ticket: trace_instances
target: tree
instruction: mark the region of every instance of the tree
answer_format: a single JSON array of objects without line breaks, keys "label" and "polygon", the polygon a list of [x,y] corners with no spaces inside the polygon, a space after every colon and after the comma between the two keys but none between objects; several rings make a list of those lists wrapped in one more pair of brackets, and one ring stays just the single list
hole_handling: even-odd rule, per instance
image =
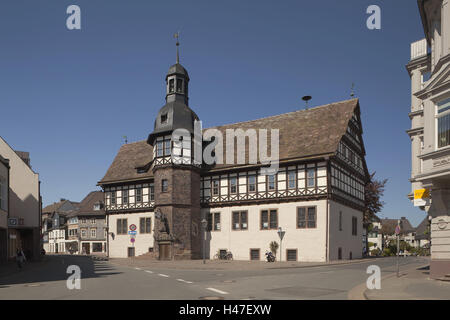
[{"label": "tree", "polygon": [[364,193],[365,191],[365,203],[364,220],[364,224],[367,226],[370,222],[371,218],[373,218],[376,213],[380,212],[383,207],[385,203],[381,199],[384,193],[386,183],[387,183],[388,179],[381,180],[375,179],[376,172],[372,172],[374,173],[370,174],[369,181],[366,183]]},{"label": "tree", "polygon": [[276,241],[272,241],[269,245],[271,251],[274,255],[275,257],[277,252],[277,251],[279,247],[278,243]]},{"label": "tree", "polygon": [[388,179],[380,180],[375,179],[376,171],[369,175],[369,179],[365,186],[364,192],[365,198],[365,207],[363,219],[363,226],[368,229],[365,242],[366,240],[366,245],[367,251],[369,250],[368,241],[368,234],[371,223],[372,218],[376,215],[376,213],[380,212],[384,205],[384,202],[380,200],[384,193],[386,182],[387,184]]}]

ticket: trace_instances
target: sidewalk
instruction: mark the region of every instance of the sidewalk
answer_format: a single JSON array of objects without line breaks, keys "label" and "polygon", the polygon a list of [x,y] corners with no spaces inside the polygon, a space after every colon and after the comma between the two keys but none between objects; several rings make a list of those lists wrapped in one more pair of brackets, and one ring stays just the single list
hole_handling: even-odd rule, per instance
[{"label": "sidewalk", "polygon": [[245,261],[235,260],[231,261],[223,260],[207,260],[204,265],[202,260],[188,260],[164,261],[148,259],[132,258],[110,258],[108,262],[118,265],[137,267],[145,267],[159,269],[172,269],[195,270],[253,270],[276,269],[301,268],[349,264],[362,263],[383,258],[370,258],[350,260],[344,260],[325,262],[278,262],[270,263],[263,261]]},{"label": "sidewalk", "polygon": [[16,261],[10,261],[4,264],[0,264],[0,279],[17,273],[26,271],[37,266],[40,266],[48,260],[45,256],[40,259],[41,260],[35,261],[27,261],[24,265],[22,269],[19,269]]},{"label": "sidewalk", "polygon": [[380,290],[370,290],[366,289],[364,292],[364,297],[368,300],[450,300],[450,282],[435,280],[429,278],[429,266],[411,269],[401,272],[401,276],[397,278],[396,273],[382,278]]}]

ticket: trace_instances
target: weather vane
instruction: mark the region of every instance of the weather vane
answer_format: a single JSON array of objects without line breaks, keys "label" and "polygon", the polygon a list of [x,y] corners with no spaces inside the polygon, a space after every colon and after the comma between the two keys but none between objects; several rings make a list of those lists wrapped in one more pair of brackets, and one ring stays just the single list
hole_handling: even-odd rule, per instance
[{"label": "weather vane", "polygon": [[176,39],[177,52],[176,61],[177,65],[179,62],[179,37],[180,33],[179,31],[174,34],[174,38]]},{"label": "weather vane", "polygon": [[349,96],[354,97],[355,96],[354,91],[354,87],[355,87],[354,83],[352,83],[351,90],[351,95]]}]

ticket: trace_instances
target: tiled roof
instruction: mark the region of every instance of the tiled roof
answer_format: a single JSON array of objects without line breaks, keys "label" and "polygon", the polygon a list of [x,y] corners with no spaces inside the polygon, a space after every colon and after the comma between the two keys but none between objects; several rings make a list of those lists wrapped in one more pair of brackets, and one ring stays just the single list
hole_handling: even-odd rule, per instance
[{"label": "tiled roof", "polygon": [[[386,218],[381,220],[381,229],[382,233],[387,235],[391,235],[395,233],[395,229],[397,225],[399,219],[388,219]],[[413,228],[408,219],[407,219],[403,217],[400,219],[402,224],[401,229],[401,233],[403,234],[413,232],[415,232],[415,228]]]},{"label": "tiled roof", "polygon": [[[315,107],[307,110],[301,110],[251,121],[242,122],[220,126],[213,128],[222,132],[224,140],[224,151],[226,147],[226,129],[240,129],[244,130],[253,129],[268,129],[279,129],[279,155],[280,161],[294,159],[312,158],[335,153],[338,147],[339,142],[347,129],[348,123],[359,104],[358,98]],[[145,173],[137,173],[136,168],[148,164],[153,158],[152,147],[143,140],[138,142],[122,145],[116,157],[99,184],[117,182],[127,180],[135,180],[148,178],[153,176],[151,170]],[[219,164],[210,169],[220,169],[237,167],[240,165]],[[246,143],[246,163],[248,160],[248,143]],[[268,150],[270,150],[270,136],[268,132]]]},{"label": "tiled roof", "polygon": [[430,234],[429,233],[427,234],[425,233],[428,229],[429,220],[427,215],[422,221],[416,228],[416,239],[428,239],[430,238]]},{"label": "tiled roof", "polygon": [[68,215],[70,217],[76,216],[103,215],[105,214],[104,208],[103,204],[101,207],[100,210],[94,210],[94,204],[99,203],[104,204],[104,193],[101,191],[92,191],[82,200],[80,204],[78,209],[76,210],[71,211]]}]

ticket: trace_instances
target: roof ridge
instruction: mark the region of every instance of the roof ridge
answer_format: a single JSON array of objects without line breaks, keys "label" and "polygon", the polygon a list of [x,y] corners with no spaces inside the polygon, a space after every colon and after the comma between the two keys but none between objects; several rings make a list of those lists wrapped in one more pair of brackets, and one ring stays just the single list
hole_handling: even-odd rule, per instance
[{"label": "roof ridge", "polygon": [[359,98],[354,98],[352,99],[344,100],[330,103],[313,107],[306,109],[298,110],[269,116],[256,119],[243,121],[232,123],[221,125],[203,129],[203,130],[223,127],[238,124],[240,124],[252,122],[264,120],[271,118],[273,118],[287,115],[295,113],[306,112],[313,110],[318,110],[316,109],[327,107],[331,105],[345,103],[354,100],[359,100]]}]

